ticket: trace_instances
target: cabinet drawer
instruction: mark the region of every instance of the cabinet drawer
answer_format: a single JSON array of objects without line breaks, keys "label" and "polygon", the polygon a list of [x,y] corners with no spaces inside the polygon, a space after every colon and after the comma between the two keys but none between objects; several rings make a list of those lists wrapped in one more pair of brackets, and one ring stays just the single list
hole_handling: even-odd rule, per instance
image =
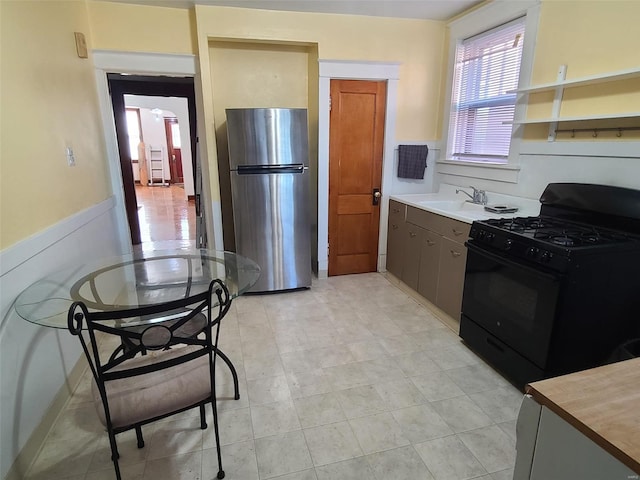
[{"label": "cabinet drawer", "polygon": [[401,203],[394,200],[389,200],[389,212],[388,216],[390,225],[392,221],[396,223],[399,222],[404,222],[407,205]]},{"label": "cabinet drawer", "polygon": [[421,209],[410,206],[407,206],[407,212],[406,221],[422,228],[430,230],[437,233],[442,233],[443,223],[444,217]]},{"label": "cabinet drawer", "polygon": [[442,231],[440,232],[443,236],[455,241],[459,243],[464,243],[468,239],[471,227],[471,225],[463,222],[445,217],[440,217],[442,218],[441,227]]}]

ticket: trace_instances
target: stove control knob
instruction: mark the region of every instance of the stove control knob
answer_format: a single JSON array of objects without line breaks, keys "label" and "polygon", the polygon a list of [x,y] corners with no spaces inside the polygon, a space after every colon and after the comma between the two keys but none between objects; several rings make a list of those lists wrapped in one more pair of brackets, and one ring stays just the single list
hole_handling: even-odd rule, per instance
[{"label": "stove control knob", "polygon": [[485,240],[488,242],[492,242],[494,239],[496,234],[488,232],[485,236]]},{"label": "stove control knob", "polygon": [[553,254],[552,253],[548,251],[544,251],[541,256],[541,260],[546,263],[550,262],[552,258]]},{"label": "stove control knob", "polygon": [[513,240],[511,239],[507,239],[505,242],[504,246],[505,250],[510,250],[513,244]]},{"label": "stove control knob", "polygon": [[526,251],[527,255],[531,257],[535,257],[539,251],[539,249],[535,247],[531,247]]}]

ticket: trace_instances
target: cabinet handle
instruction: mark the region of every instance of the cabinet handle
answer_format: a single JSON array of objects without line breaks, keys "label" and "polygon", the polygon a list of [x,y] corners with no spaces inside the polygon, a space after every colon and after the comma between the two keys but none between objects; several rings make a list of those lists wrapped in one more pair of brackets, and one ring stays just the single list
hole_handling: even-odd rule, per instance
[{"label": "cabinet handle", "polygon": [[396,224],[392,224],[392,228],[393,230],[397,230],[398,229],[398,225]]},{"label": "cabinet handle", "polygon": [[394,213],[399,213],[400,211],[399,209],[395,208],[393,208],[392,211]]},{"label": "cabinet handle", "polygon": [[427,240],[427,245],[429,246],[433,246],[437,243],[431,240]]},{"label": "cabinet handle", "polygon": [[459,236],[463,234],[463,232],[458,230],[454,228],[453,227],[452,231],[455,236]]},{"label": "cabinet handle", "polygon": [[457,257],[461,256],[461,253],[454,250],[450,250],[451,253],[453,257]]},{"label": "cabinet handle", "polygon": [[417,234],[414,232],[409,232],[410,237],[416,237]]}]

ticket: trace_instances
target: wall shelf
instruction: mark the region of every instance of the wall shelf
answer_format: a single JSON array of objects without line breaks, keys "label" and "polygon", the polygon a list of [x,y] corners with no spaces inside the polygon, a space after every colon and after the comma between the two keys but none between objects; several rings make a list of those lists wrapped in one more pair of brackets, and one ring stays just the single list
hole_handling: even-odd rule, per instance
[{"label": "wall shelf", "polygon": [[502,124],[513,124],[517,125],[530,124],[537,124],[557,122],[569,122],[578,121],[599,120],[618,119],[640,117],[640,112],[631,112],[627,113],[610,114],[600,115],[579,116],[569,117],[565,117],[534,119],[530,119],[518,121],[504,122]]},{"label": "wall shelf", "polygon": [[584,86],[608,82],[617,81],[640,77],[640,68],[633,68],[613,72],[598,74],[569,80],[565,80],[536,85],[522,88],[506,92],[509,93],[534,93],[554,90],[560,87],[573,87]]},{"label": "wall shelf", "polygon": [[565,88],[576,87],[599,84],[635,78],[640,78],[640,68],[636,67],[628,69],[588,76],[574,79],[566,80],[567,65],[560,65],[557,74],[557,80],[551,83],[541,84],[520,88],[506,93],[526,94],[538,92],[551,91],[555,92],[554,98],[551,109],[551,116],[547,118],[514,120],[503,124],[521,125],[534,124],[549,124],[548,142],[555,141],[558,128],[558,123],[594,120],[602,120],[619,119],[640,117],[640,112],[631,112],[604,114],[596,114],[581,116],[573,116],[561,117],[560,113]]}]

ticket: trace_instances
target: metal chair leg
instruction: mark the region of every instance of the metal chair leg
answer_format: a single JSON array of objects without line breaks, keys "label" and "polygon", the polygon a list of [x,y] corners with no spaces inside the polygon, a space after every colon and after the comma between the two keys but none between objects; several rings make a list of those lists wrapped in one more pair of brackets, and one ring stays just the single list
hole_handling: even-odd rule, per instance
[{"label": "metal chair leg", "polygon": [[143,448],[145,444],[143,438],[141,426],[136,426],[135,428],[137,440],[137,447],[139,448]]},{"label": "metal chair leg", "polygon": [[233,399],[237,400],[240,398],[239,389],[238,376],[235,368],[233,364],[229,358],[220,350],[216,347],[214,347],[216,353],[228,366],[231,372],[233,378],[235,394]]},{"label": "metal chair leg", "polygon": [[206,429],[207,427],[206,419],[205,408],[204,404],[201,404],[199,408],[200,408],[201,430],[202,429]]}]

